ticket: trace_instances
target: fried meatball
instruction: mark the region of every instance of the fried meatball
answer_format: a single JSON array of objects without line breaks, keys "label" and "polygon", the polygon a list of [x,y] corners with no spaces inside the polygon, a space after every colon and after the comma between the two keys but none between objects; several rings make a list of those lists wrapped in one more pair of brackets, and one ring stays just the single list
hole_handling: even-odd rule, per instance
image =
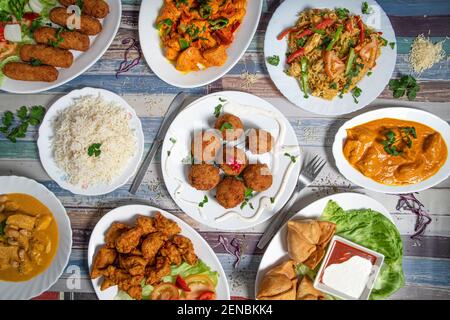
[{"label": "fried meatball", "polygon": [[246,188],[243,182],[234,177],[226,177],[217,185],[216,198],[220,205],[225,208],[233,208],[237,206],[244,201],[245,197],[245,192]]},{"label": "fried meatball", "polygon": [[221,137],[213,130],[204,131],[198,132],[194,135],[194,138],[191,144],[191,150],[193,157],[197,162],[201,162],[212,163],[215,159],[221,147]]},{"label": "fried meatball", "polygon": [[246,186],[251,189],[255,191],[260,192],[264,191],[270,188],[272,184],[273,180],[272,174],[271,174],[270,170],[266,164],[251,164],[246,167],[243,174],[243,178]]},{"label": "fried meatball", "polygon": [[220,154],[221,158],[220,159],[220,166],[223,171],[228,175],[234,176],[238,176],[244,170],[248,163],[248,159],[244,151],[245,150],[240,149],[236,147],[230,147],[222,150]]},{"label": "fried meatball", "polygon": [[218,168],[213,165],[207,164],[193,164],[190,169],[188,178],[191,186],[198,190],[210,190],[215,188],[220,181],[220,173]]},{"label": "fried meatball", "polygon": [[247,136],[247,146],[251,153],[256,154],[261,154],[269,152],[272,150],[273,146],[274,139],[270,133],[262,129],[251,129]]},{"label": "fried meatball", "polygon": [[223,114],[216,120],[215,125],[215,129],[219,130],[222,134],[224,140],[228,141],[232,141],[236,140],[244,133],[244,129],[243,124],[239,117],[237,117],[231,114]]}]

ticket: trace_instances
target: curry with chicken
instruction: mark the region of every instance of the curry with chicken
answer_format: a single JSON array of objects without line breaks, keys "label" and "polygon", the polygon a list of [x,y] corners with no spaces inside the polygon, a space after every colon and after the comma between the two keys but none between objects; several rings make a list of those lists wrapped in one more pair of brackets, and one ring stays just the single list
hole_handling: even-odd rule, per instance
[{"label": "curry with chicken", "polygon": [[214,66],[221,66],[227,61],[227,54],[226,50],[234,40],[234,36],[241,24],[246,12],[247,0],[166,0],[155,25],[159,31],[166,58],[175,63],[176,69],[182,72],[198,71]]},{"label": "curry with chicken", "polygon": [[0,195],[0,280],[17,282],[22,281],[26,281],[38,275],[46,270],[51,263],[55,255],[58,244],[58,230],[56,222],[50,210],[38,200],[30,195],[17,193]]},{"label": "curry with chicken", "polygon": [[347,137],[343,149],[344,155],[351,165],[364,175],[380,183],[387,185],[404,185],[415,184],[427,179],[437,173],[447,160],[448,152],[446,144],[440,133],[425,125],[416,122],[387,118],[372,121],[347,130]]}]

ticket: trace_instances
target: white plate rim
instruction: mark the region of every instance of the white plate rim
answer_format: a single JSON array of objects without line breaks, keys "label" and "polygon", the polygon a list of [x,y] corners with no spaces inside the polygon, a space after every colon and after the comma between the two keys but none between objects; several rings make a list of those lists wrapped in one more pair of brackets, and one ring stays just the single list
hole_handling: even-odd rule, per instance
[{"label": "white plate rim", "polygon": [[[67,83],[81,75],[96,63],[103,56],[110,46],[114,40],[120,27],[122,15],[122,4],[120,0],[104,0],[107,1],[114,1],[114,2],[118,9],[118,14],[114,22],[114,26],[113,31],[109,39],[105,44],[98,52],[93,59],[83,67],[77,71],[72,75],[62,81],[57,80],[52,83],[39,82],[42,83],[41,88],[31,89],[20,89],[20,83],[27,83],[24,81],[19,81],[10,79],[6,79],[11,83],[16,85],[18,89],[7,89],[3,88],[3,83],[0,87],[0,91],[3,91],[16,94],[31,94],[38,93],[50,90],[61,86]],[[91,46],[88,50],[92,50],[92,36],[91,39]],[[86,54],[87,52],[81,53]],[[110,7],[112,5],[109,3]],[[107,19],[108,17],[104,18]]]},{"label": "white plate rim", "polygon": [[[233,97],[233,101],[238,100],[234,97],[240,95],[253,99],[256,99],[270,107],[275,112],[281,115],[285,121],[287,128],[293,130],[295,140],[299,150],[299,154],[296,165],[292,174],[295,178],[295,183],[285,189],[285,195],[290,196],[295,189],[297,178],[300,172],[303,161],[304,155],[303,151],[298,142],[298,139],[292,126],[287,118],[273,104],[266,100],[250,93],[238,91],[221,91],[219,92],[215,92],[204,96],[193,101],[182,110],[173,121],[172,123],[174,123],[178,117],[182,116],[186,113],[190,112],[191,108],[201,103],[205,100],[217,97],[225,97],[229,96]],[[169,190],[166,182],[168,178],[165,173],[164,166],[167,155],[164,151],[169,149],[170,139],[171,125],[167,131],[161,150],[162,150],[161,157],[161,169],[166,188],[172,199],[185,213],[198,222],[202,224],[217,230],[236,231],[247,229],[258,225],[266,221],[272,217],[275,212],[271,216],[264,218],[262,215],[258,221],[249,223],[241,223],[232,228],[228,227],[225,227],[223,222],[210,223],[194,214],[191,214],[174,195],[173,190]],[[288,200],[288,196],[282,204],[283,206]],[[239,218],[231,218],[236,220]]]},{"label": "white plate rim", "polygon": [[[141,122],[134,109],[120,96],[113,92],[103,89],[84,87],[86,88],[74,90],[55,101],[48,110],[40,126],[37,144],[41,163],[47,173],[60,187],[73,193],[73,194],[93,196],[103,195],[111,192],[126,184],[130,178],[134,176],[142,159],[144,150],[144,136]],[[54,117],[57,113],[69,107],[72,103],[72,99],[87,95],[98,95],[102,95],[107,101],[109,96],[133,116],[130,121],[134,121],[136,142],[136,153],[120,176],[115,178],[109,185],[102,184],[101,187],[91,187],[86,189],[70,184],[62,179],[60,174],[62,170],[58,168],[52,156],[46,157],[51,149],[51,141],[50,139]]]},{"label": "white plate rim", "polygon": [[[335,200],[341,207],[342,202],[355,202],[355,206],[349,207],[345,204],[342,207],[345,210],[367,208],[378,212],[382,214],[387,218],[395,225],[394,221],[388,210],[378,201],[364,194],[349,192],[345,192],[323,197],[313,202],[306,206],[289,219],[290,220],[301,218],[316,218],[320,217],[325,207],[329,200]],[[286,241],[282,239],[282,233],[286,235],[287,221],[278,231],[274,236],[268,245],[259,264],[255,281],[255,299],[259,289],[259,285],[268,267],[272,267],[277,263],[283,261],[283,258],[288,259],[288,254],[285,250],[278,255],[272,253],[274,247]],[[323,208],[318,212],[314,211],[317,206]],[[363,205],[359,207],[357,203],[361,203]]]},{"label": "white plate rim", "polygon": [[[94,254],[97,252],[97,247],[104,244],[103,234],[96,234],[100,232],[100,229],[106,221],[128,221],[141,214],[148,216],[148,211],[150,211],[152,217],[154,212],[159,212],[168,218],[176,222],[182,229],[186,230],[194,236],[202,245],[202,250],[206,249],[207,253],[211,258],[219,269],[220,270],[212,270],[219,272],[219,280],[217,288],[222,285],[224,290],[221,294],[225,295],[225,300],[229,300],[231,299],[229,286],[225,272],[217,256],[205,239],[192,227],[181,219],[166,211],[149,205],[135,205],[131,204],[115,208],[104,215],[97,223],[91,234],[88,247],[88,267],[90,272],[92,266]],[[104,292],[100,291],[99,284],[101,277],[96,279],[90,279],[97,296],[101,300],[107,300],[103,297],[108,291],[112,294],[112,290],[118,291],[116,286],[108,289]],[[197,256],[204,261],[200,255],[198,248],[195,248]],[[101,240],[93,239],[96,237],[101,237]],[[141,212],[146,212],[145,214]],[[104,231],[108,229],[107,227]],[[181,233],[183,236],[183,231]]]},{"label": "white plate rim", "polygon": [[[285,54],[287,46],[286,40],[278,42],[282,45],[273,45],[278,43],[276,36],[287,27],[292,26],[297,19],[296,14],[308,7],[339,7],[356,8],[350,12],[360,15],[365,21],[367,16],[361,13],[361,5],[363,1],[345,0],[341,0],[334,6],[327,5],[325,0],[319,0],[319,2],[309,0],[305,2],[294,0],[285,0],[276,10],[269,22],[265,36],[264,45],[264,57],[268,57],[276,54],[280,56],[280,64],[276,67],[270,65],[265,58],[266,68],[274,84],[279,90],[290,102],[306,111],[317,114],[326,115],[341,115],[350,113],[362,109],[372,102],[381,94],[392,75],[395,69],[397,53],[397,44],[394,49],[388,47],[382,49],[382,56],[377,60],[378,64],[386,59],[386,66],[375,68],[370,79],[366,76],[359,82],[359,86],[366,86],[362,89],[370,88],[371,91],[363,90],[362,96],[358,98],[359,103],[355,103],[351,95],[347,93],[341,100],[337,97],[330,101],[310,95],[308,99],[303,98],[303,94],[299,86],[294,78],[290,77],[283,72],[286,58]],[[368,0],[369,5],[379,8],[381,15],[383,35],[389,42],[397,42],[394,30],[388,16],[380,5],[375,0]],[[285,12],[295,12],[295,16],[283,19],[282,27],[276,20]],[[369,86],[371,83],[384,83],[376,87]],[[289,20],[293,17],[293,21]],[[292,7],[296,9],[289,9]]]},{"label": "white plate rim", "polygon": [[[234,59],[234,61],[227,66],[218,67],[214,67],[217,71],[215,76],[210,76],[212,78],[201,81],[194,82],[191,84],[183,84],[183,83],[173,79],[169,79],[159,71],[159,67],[155,67],[152,57],[155,54],[152,51],[152,47],[149,43],[148,36],[149,28],[147,24],[148,18],[145,17],[148,8],[152,0],[142,0],[139,17],[139,39],[141,44],[141,48],[145,59],[150,69],[162,80],[168,84],[176,87],[189,89],[201,87],[210,84],[226,75],[241,59],[250,45],[258,28],[262,12],[263,4],[263,0],[248,0],[251,1],[258,1],[259,7],[258,5],[257,13],[258,17],[253,26],[250,34],[247,35],[248,39],[245,41],[244,50]],[[184,75],[180,72],[178,72],[180,78]],[[154,27],[152,23],[151,28],[153,32]],[[170,62],[167,61],[167,64],[171,66]],[[245,35],[241,36],[245,38]],[[230,46],[227,50],[231,48]]]},{"label": "white plate rim", "polygon": [[[72,249],[72,230],[70,220],[64,207],[56,195],[43,185],[29,178],[11,175],[13,176],[0,176],[0,194],[7,193],[24,193],[29,194],[25,191],[35,192],[32,196],[39,200],[50,209],[54,217],[58,224],[58,248],[51,264],[44,272],[33,278],[24,282],[12,282],[0,281],[0,299],[9,299],[26,300],[40,295],[52,287],[60,278],[69,262]],[[8,188],[15,191],[2,191]],[[14,289],[16,283],[20,288]],[[51,210],[53,206],[58,210]],[[2,293],[8,293],[3,297]]]},{"label": "white plate rim", "polygon": [[[386,118],[390,118],[414,121],[428,126],[439,132],[443,138],[448,148],[450,148],[450,125],[439,117],[431,113],[418,109],[402,107],[389,107],[375,110],[364,113],[353,118],[344,123],[339,129],[336,134],[332,149],[333,156],[335,160],[336,166],[341,174],[347,179],[353,183],[372,191],[390,194],[398,194],[418,192],[431,188],[448,178],[450,174],[450,165],[449,154],[445,163],[436,174],[421,182],[416,184],[403,186],[390,186],[379,183],[365,176],[355,168],[349,164],[343,153],[342,148],[347,136],[346,129],[378,119]],[[440,130],[435,127],[440,127]]]}]

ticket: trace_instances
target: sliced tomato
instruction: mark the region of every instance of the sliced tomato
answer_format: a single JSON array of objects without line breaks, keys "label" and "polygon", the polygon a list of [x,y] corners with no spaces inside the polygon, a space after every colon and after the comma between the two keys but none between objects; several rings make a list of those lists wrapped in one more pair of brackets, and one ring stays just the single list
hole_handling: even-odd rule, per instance
[{"label": "sliced tomato", "polygon": [[178,300],[179,298],[179,293],[178,289],[174,284],[170,283],[161,283],[155,287],[151,294],[151,300]]},{"label": "sliced tomato", "polygon": [[186,293],[186,299],[189,300],[198,300],[201,295],[206,292],[214,292],[215,290],[215,286],[212,280],[206,275],[194,275],[187,277],[185,280],[191,291]]},{"label": "sliced tomato", "polygon": [[4,42],[6,39],[4,37],[4,26],[0,26],[0,42]]},{"label": "sliced tomato", "polygon": [[179,275],[178,275],[176,279],[176,285],[181,289],[186,292],[190,292],[191,290],[188,285],[184,278]]},{"label": "sliced tomato", "polygon": [[41,16],[37,13],[33,12],[27,12],[23,14],[23,17],[24,19],[32,21],[36,19]]},{"label": "sliced tomato", "polygon": [[185,279],[186,282],[189,287],[193,284],[198,283],[206,285],[211,287],[214,289],[215,286],[213,282],[210,277],[206,275],[201,274],[199,275],[193,275],[189,276],[186,278]]},{"label": "sliced tomato", "polygon": [[215,292],[207,291],[203,293],[198,297],[198,300],[214,300],[216,299],[216,295]]},{"label": "sliced tomato", "polygon": [[346,67],[344,62],[338,57],[334,51],[325,51],[324,57],[324,61],[325,71],[329,78],[333,79],[335,76],[343,72],[344,72]]}]

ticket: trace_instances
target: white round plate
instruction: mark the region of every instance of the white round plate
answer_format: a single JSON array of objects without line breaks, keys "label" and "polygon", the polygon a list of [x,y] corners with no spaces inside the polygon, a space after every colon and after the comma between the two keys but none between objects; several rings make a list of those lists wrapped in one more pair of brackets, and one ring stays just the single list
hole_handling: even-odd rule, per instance
[{"label": "white round plate", "polygon": [[437,173],[429,178],[419,183],[410,185],[400,186],[390,186],[379,183],[365,176],[351,165],[344,156],[343,151],[343,146],[347,137],[346,129],[350,128],[375,120],[385,118],[391,118],[412,121],[421,123],[432,128],[441,134],[448,148],[450,147],[450,127],[447,122],[432,114],[421,110],[408,108],[393,107],[391,108],[384,108],[368,112],[355,117],[343,124],[336,134],[332,149],[337,168],[344,177],[355,184],[370,190],[383,193],[394,194],[400,194],[416,192],[431,188],[446,179],[450,174],[450,160],[448,159]]},{"label": "white round plate", "polygon": [[[101,246],[104,245],[104,235],[113,222],[119,221],[124,223],[133,224],[137,215],[152,216],[157,212],[159,212],[169,219],[173,220],[180,226],[182,235],[188,238],[192,241],[197,256],[210,267],[212,271],[217,271],[219,274],[218,284],[216,288],[217,300],[230,300],[230,293],[226,275],[217,257],[212,249],[206,241],[189,225],[177,217],[160,209],[154,207],[142,205],[129,205],[116,208],[104,215],[96,225],[91,235],[88,250],[88,260],[89,270],[91,270],[94,257]],[[113,300],[116,296],[118,292],[117,286],[112,287],[104,291],[100,291],[100,287],[103,280],[101,277],[96,279],[91,280],[96,293],[100,300]]]},{"label": "white round plate", "polygon": [[55,256],[50,266],[42,273],[27,281],[21,282],[12,282],[0,281],[0,300],[24,300],[33,298],[48,290],[61,276],[69,260],[72,247],[72,231],[70,222],[65,209],[61,203],[55,195],[45,187],[33,180],[24,177],[10,176],[2,176],[0,179],[0,194],[13,193],[20,193],[27,194],[34,197],[44,204],[52,213],[58,227],[58,248]]},{"label": "white round plate", "polygon": [[[291,219],[307,218],[316,219],[320,217],[329,200],[333,200],[337,202],[339,206],[345,210],[358,209],[371,209],[382,214],[393,223],[394,223],[393,219],[387,209],[379,202],[365,195],[356,193],[342,193],[325,197],[314,202],[301,210],[294,216]],[[258,268],[255,285],[255,296],[259,289],[259,285],[265,273],[276,264],[288,259],[287,246],[286,240],[287,234],[286,222],[280,229],[273,238],[265,251]]]},{"label": "white round plate", "polygon": [[26,94],[36,93],[46,91],[60,86],[68,82],[82,74],[99,60],[110,46],[115,37],[120,26],[122,10],[121,0],[105,0],[109,3],[110,12],[106,18],[102,19],[103,30],[100,34],[94,37],[90,37],[91,45],[88,51],[82,52],[72,50],[74,57],[74,64],[68,69],[58,68],[59,74],[58,79],[52,83],[42,82],[34,82],[13,80],[6,77],[0,89],[8,92]]},{"label": "white round plate", "polygon": [[374,13],[370,15],[362,14],[361,9],[363,1],[347,0],[340,0],[336,2],[331,2],[327,0],[308,0],[304,1],[292,0],[286,0],[276,10],[270,22],[265,37],[264,52],[265,58],[277,54],[280,58],[280,64],[276,67],[266,63],[269,74],[275,84],[282,94],[294,104],[305,110],[318,114],[329,115],[341,115],[356,111],[368,105],[380,95],[389,81],[395,68],[397,52],[397,48],[384,47],[371,76],[365,77],[358,83],[358,87],[362,89],[362,94],[358,99],[360,103],[356,103],[350,94],[345,94],[342,99],[336,97],[331,101],[310,95],[306,100],[297,80],[285,74],[286,54],[288,48],[287,39],[277,40],[277,36],[284,30],[295,25],[299,13],[309,8],[348,8],[351,14],[359,14],[366,24],[383,33],[383,37],[389,42],[396,42],[395,34],[389,19],[381,7],[373,0],[367,0]]},{"label": "white round plate", "polygon": [[[40,160],[47,174],[62,188],[70,191],[75,194],[94,196],[106,194],[113,191],[122,186],[135,174],[142,157],[144,149],[144,137],[141,123],[135,111],[123,98],[112,92],[102,89],[91,88],[87,87],[79,90],[75,90],[57,100],[48,110],[39,129],[39,137],[37,143],[39,151]],[[136,139],[136,151],[134,156],[130,159],[129,163],[120,176],[117,177],[109,184],[104,183],[90,186],[87,188],[67,183],[67,174],[57,166],[53,156],[52,140],[53,138],[53,124],[56,117],[65,109],[73,105],[73,100],[86,95],[101,96],[107,101],[113,101],[125,109],[130,114],[130,127],[134,131]]]},{"label": "white round plate", "polygon": [[139,25],[139,35],[142,51],[148,64],[154,73],[162,80],[171,85],[182,88],[193,88],[203,86],[211,83],[223,76],[234,67],[244,54],[251,42],[258,26],[262,10],[263,0],[247,0],[247,12],[242,23],[235,36],[235,40],[227,50],[228,56],[226,63],[220,67],[212,67],[202,71],[183,73],[177,70],[173,64],[165,57],[162,50],[159,32],[155,27],[155,23],[165,0],[143,0],[140,8]]},{"label": "white round plate", "polygon": [[[163,176],[167,189],[174,200],[181,209],[195,220],[210,227],[223,230],[238,230],[252,227],[266,221],[285,204],[295,187],[301,164],[301,158],[291,165],[291,159],[283,154],[287,152],[295,156],[299,155],[298,141],[294,130],[284,115],[268,102],[251,94],[239,92],[227,91],[208,95],[193,102],[182,111],[172,123],[166,135],[162,149],[161,163]],[[280,144],[287,148],[275,154],[274,152],[258,156],[247,153],[250,161],[254,163],[259,162],[268,164],[273,174],[273,183],[270,189],[257,194],[251,199],[254,209],[248,204],[241,210],[239,206],[233,209],[224,209],[215,199],[215,190],[207,192],[197,190],[190,186],[187,177],[189,166],[185,163],[191,152],[191,141],[193,133],[201,129],[207,129],[214,128],[214,123],[216,119],[214,115],[215,107],[219,104],[224,104],[223,112],[233,114],[241,118],[245,129],[260,128],[270,132],[276,142],[280,134],[280,124],[285,130]],[[286,180],[284,192],[280,196],[272,209],[263,211],[255,217],[262,197],[274,197],[280,189],[284,180]],[[236,216],[220,221],[215,220],[232,210],[253,220],[242,220]],[[230,111],[228,106],[232,104],[236,106],[238,102],[240,109],[236,111]],[[202,209],[199,205],[206,195],[209,199]],[[268,112],[270,116],[256,113],[258,112]],[[172,140],[176,140],[175,145]]]}]

